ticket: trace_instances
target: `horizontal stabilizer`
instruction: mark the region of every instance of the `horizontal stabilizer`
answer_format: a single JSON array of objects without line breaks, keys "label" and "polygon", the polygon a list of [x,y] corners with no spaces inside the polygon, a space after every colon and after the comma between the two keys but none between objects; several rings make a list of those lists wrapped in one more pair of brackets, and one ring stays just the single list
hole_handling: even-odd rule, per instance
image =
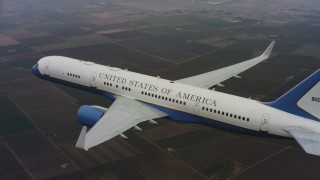
[{"label": "horizontal stabilizer", "polygon": [[294,128],[289,128],[283,129],[290,133],[299,144],[304,150],[306,153],[314,155],[320,156],[320,134],[312,131],[296,127],[292,127]]}]

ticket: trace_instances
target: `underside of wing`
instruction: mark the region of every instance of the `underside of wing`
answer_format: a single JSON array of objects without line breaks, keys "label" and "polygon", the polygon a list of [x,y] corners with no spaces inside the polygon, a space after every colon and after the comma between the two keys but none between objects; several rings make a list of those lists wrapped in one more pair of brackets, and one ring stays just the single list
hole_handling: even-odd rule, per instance
[{"label": "underside of wing", "polygon": [[292,127],[294,128],[289,128],[283,129],[290,133],[299,144],[304,150],[307,153],[315,155],[320,156],[320,134],[312,131],[296,127]]},{"label": "underside of wing", "polygon": [[168,115],[145,104],[130,98],[124,97],[118,97],[110,107],[109,109],[91,129],[87,130],[87,127],[83,127],[83,128],[77,142],[76,147],[87,150],[92,147],[104,142],[116,136],[121,134],[125,131],[135,126],[141,122],[166,116]]},{"label": "underside of wing", "polygon": [[221,83],[222,82],[230,78],[234,77],[238,77],[238,74],[250,68],[267,59],[270,55],[274,46],[275,42],[274,40],[268,47],[263,54],[258,57],[249,60],[233,65],[223,68],[205,73],[190,77],[178,80],[175,81],[178,82],[186,84],[204,88],[208,88]]}]

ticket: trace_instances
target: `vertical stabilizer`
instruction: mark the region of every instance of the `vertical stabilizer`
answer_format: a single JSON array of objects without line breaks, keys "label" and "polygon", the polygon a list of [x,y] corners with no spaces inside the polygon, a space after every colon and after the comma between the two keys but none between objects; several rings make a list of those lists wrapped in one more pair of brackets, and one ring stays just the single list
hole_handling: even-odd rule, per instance
[{"label": "vertical stabilizer", "polygon": [[320,70],[318,70],[311,75],[275,101],[267,104],[273,107],[287,112],[293,114],[318,121],[320,121]]}]

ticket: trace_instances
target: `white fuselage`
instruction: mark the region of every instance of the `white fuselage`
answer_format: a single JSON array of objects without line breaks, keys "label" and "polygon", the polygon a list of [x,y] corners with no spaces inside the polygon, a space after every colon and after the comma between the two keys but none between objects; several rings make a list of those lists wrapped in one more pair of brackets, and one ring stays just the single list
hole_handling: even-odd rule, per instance
[{"label": "white fuselage", "polygon": [[124,96],[144,102],[186,113],[208,119],[208,121],[216,121],[246,129],[265,132],[270,134],[288,137],[292,136],[283,129],[291,126],[304,128],[304,127],[315,132],[320,132],[319,126],[319,122],[311,120],[282,111],[253,100],[236,96],[215,91],[192,86],[168,80],[128,71],[117,68],[105,66],[86,61],[82,61],[70,58],[53,56],[49,56],[41,59],[38,63],[39,72],[43,75],[48,75],[49,77],[69,82],[107,92],[120,96]]}]

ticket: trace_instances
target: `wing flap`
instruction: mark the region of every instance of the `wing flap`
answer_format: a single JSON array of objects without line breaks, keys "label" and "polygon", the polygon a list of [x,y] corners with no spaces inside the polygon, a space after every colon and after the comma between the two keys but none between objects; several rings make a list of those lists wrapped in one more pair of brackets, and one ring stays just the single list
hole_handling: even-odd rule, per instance
[{"label": "wing flap", "polygon": [[307,153],[315,155],[320,156],[320,134],[312,131],[296,127],[292,128],[286,128],[285,130],[290,133],[299,144],[304,150]]},{"label": "wing flap", "polygon": [[83,128],[79,137],[76,147],[83,149],[88,149],[104,142],[116,136],[121,134],[125,131],[135,126],[141,122],[153,119],[162,117],[167,116],[167,114],[135,100],[125,97],[118,97],[110,107],[109,109],[101,118],[91,129],[87,131],[87,130]]},{"label": "wing flap", "polygon": [[269,57],[271,53],[275,43],[275,41],[273,41],[264,52],[263,54],[258,57],[249,60],[233,65],[223,68],[205,73],[190,77],[178,80],[175,82],[178,82],[186,84],[204,88],[208,88],[220,83],[230,78],[235,77],[240,77],[237,75],[248,69],[265,60]]}]

